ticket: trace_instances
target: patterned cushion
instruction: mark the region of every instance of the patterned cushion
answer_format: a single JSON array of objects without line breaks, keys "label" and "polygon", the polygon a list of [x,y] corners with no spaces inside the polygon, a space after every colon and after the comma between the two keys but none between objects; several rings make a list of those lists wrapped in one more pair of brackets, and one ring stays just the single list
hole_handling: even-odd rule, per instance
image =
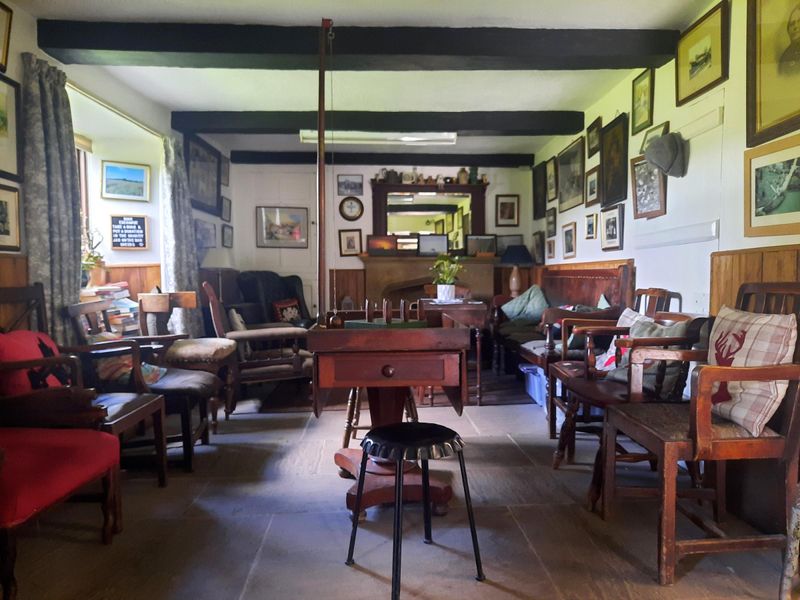
[{"label": "patterned cushion", "polygon": [[[42,358],[61,354],[56,345],[48,335],[32,331],[20,330],[0,335],[0,362],[22,361]],[[68,372],[61,366],[47,369],[37,368],[5,372],[0,375],[0,396],[8,396],[27,393],[35,389],[54,387],[60,387],[69,384]]]},{"label": "patterned cushion", "polygon": [[232,340],[221,338],[198,338],[196,339],[184,339],[175,341],[170,347],[166,354],[166,361],[171,364],[186,362],[205,362],[212,363],[222,361],[236,351],[236,342]]},{"label": "patterned cushion", "polygon": [[[129,382],[132,369],[132,356],[127,354],[98,360],[96,366],[97,375],[102,381],[116,382],[124,385]],[[141,368],[143,378],[146,384],[150,385],[157,382],[166,373],[166,369],[158,366],[142,363]],[[122,334],[111,332],[101,332],[88,336],[87,340],[89,344],[112,341],[123,339]]]},{"label": "patterned cushion", "polygon": [[[228,312],[229,321],[234,331],[246,331],[247,327],[241,314],[236,309],[230,309]],[[238,346],[238,355],[241,360],[245,360],[249,355],[250,357],[252,351],[249,342],[243,341],[245,342],[237,342]]]},{"label": "patterned cushion", "polygon": [[[616,360],[616,343],[615,345],[616,336],[614,336],[606,352],[597,357],[596,366],[596,370],[608,371],[617,367]],[[640,314],[631,309],[626,308],[618,319],[616,327],[630,327],[639,322],[653,322],[652,318]],[[627,351],[627,349],[622,349],[623,356]]]},{"label": "patterned cushion", "polygon": [[[714,322],[709,341],[709,364],[723,366],[750,367],[786,364],[791,362],[797,338],[797,324],[795,315],[768,315],[739,311],[723,306]],[[716,385],[712,396],[713,412],[742,426],[754,436],[759,436],[766,424],[778,408],[787,390],[788,380],[763,382],[730,382]]]},{"label": "patterned cushion", "polygon": [[281,322],[293,322],[298,321],[301,317],[299,303],[296,298],[291,298],[273,302],[273,308],[275,320]]}]

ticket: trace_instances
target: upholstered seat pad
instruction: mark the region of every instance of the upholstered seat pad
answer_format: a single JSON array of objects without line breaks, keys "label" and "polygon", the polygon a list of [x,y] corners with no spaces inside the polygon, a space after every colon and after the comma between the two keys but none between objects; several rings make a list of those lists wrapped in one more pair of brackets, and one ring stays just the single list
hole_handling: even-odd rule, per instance
[{"label": "upholstered seat pad", "polygon": [[[267,350],[252,352],[249,358],[252,360],[258,360],[274,358],[291,358],[294,354],[294,349],[287,347],[270,350]],[[304,349],[298,349],[297,354],[304,359],[313,357],[312,353]]]},{"label": "upholstered seat pad", "polygon": [[241,341],[250,341],[273,340],[297,338],[306,338],[307,334],[307,330],[300,327],[282,326],[259,329],[254,329],[231,331],[226,333],[226,337],[230,340]]},{"label": "upholstered seat pad", "polygon": [[119,461],[119,441],[115,436],[98,431],[82,429],[0,428],[0,448],[4,449],[5,457],[0,474],[0,528],[8,528],[22,523],[84,485],[102,476]]},{"label": "upholstered seat pad", "polygon": [[220,338],[199,338],[179,340],[175,341],[170,347],[166,354],[166,361],[171,364],[194,362],[201,362],[216,363],[226,359],[236,351],[237,346],[235,340]]},{"label": "upholstered seat pad", "polygon": [[149,386],[151,391],[165,396],[184,395],[196,397],[210,397],[217,394],[221,383],[216,375],[204,371],[180,369],[170,367],[162,378]]},{"label": "upholstered seat pad", "polygon": [[159,396],[155,394],[115,393],[104,393],[96,397],[91,403],[95,406],[100,406],[106,409],[107,413],[106,422],[111,423],[116,420],[124,417],[138,410],[153,404],[153,403]]}]

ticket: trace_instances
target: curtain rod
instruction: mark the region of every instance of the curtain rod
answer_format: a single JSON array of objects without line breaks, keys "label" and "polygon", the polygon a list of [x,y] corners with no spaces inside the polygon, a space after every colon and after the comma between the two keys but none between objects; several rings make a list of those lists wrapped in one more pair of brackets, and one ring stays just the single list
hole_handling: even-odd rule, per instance
[{"label": "curtain rod", "polygon": [[138,120],[127,113],[109,103],[71,81],[67,80],[66,87],[71,89],[80,94],[93,101],[149,133],[161,139],[166,136]]}]

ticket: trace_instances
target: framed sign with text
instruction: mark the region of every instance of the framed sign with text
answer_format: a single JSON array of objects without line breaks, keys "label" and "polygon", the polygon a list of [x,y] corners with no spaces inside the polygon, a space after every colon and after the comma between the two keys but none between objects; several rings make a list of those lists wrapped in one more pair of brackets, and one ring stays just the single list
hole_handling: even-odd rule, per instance
[{"label": "framed sign with text", "polygon": [[148,217],[144,215],[111,215],[111,246],[113,250],[144,250],[148,249],[149,245]]}]

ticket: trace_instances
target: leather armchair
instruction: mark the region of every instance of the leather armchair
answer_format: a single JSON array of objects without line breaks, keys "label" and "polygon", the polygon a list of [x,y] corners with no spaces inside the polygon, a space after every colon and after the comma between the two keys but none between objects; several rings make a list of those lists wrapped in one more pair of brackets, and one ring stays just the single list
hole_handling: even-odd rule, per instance
[{"label": "leather armchair", "polygon": [[236,309],[248,324],[259,323],[272,323],[278,321],[274,312],[273,303],[289,299],[297,299],[300,315],[300,319],[292,324],[308,328],[314,323],[308,309],[304,298],[302,281],[300,277],[296,275],[283,276],[271,271],[243,271],[237,275],[238,286],[241,293],[242,303],[226,303],[228,308]]}]

